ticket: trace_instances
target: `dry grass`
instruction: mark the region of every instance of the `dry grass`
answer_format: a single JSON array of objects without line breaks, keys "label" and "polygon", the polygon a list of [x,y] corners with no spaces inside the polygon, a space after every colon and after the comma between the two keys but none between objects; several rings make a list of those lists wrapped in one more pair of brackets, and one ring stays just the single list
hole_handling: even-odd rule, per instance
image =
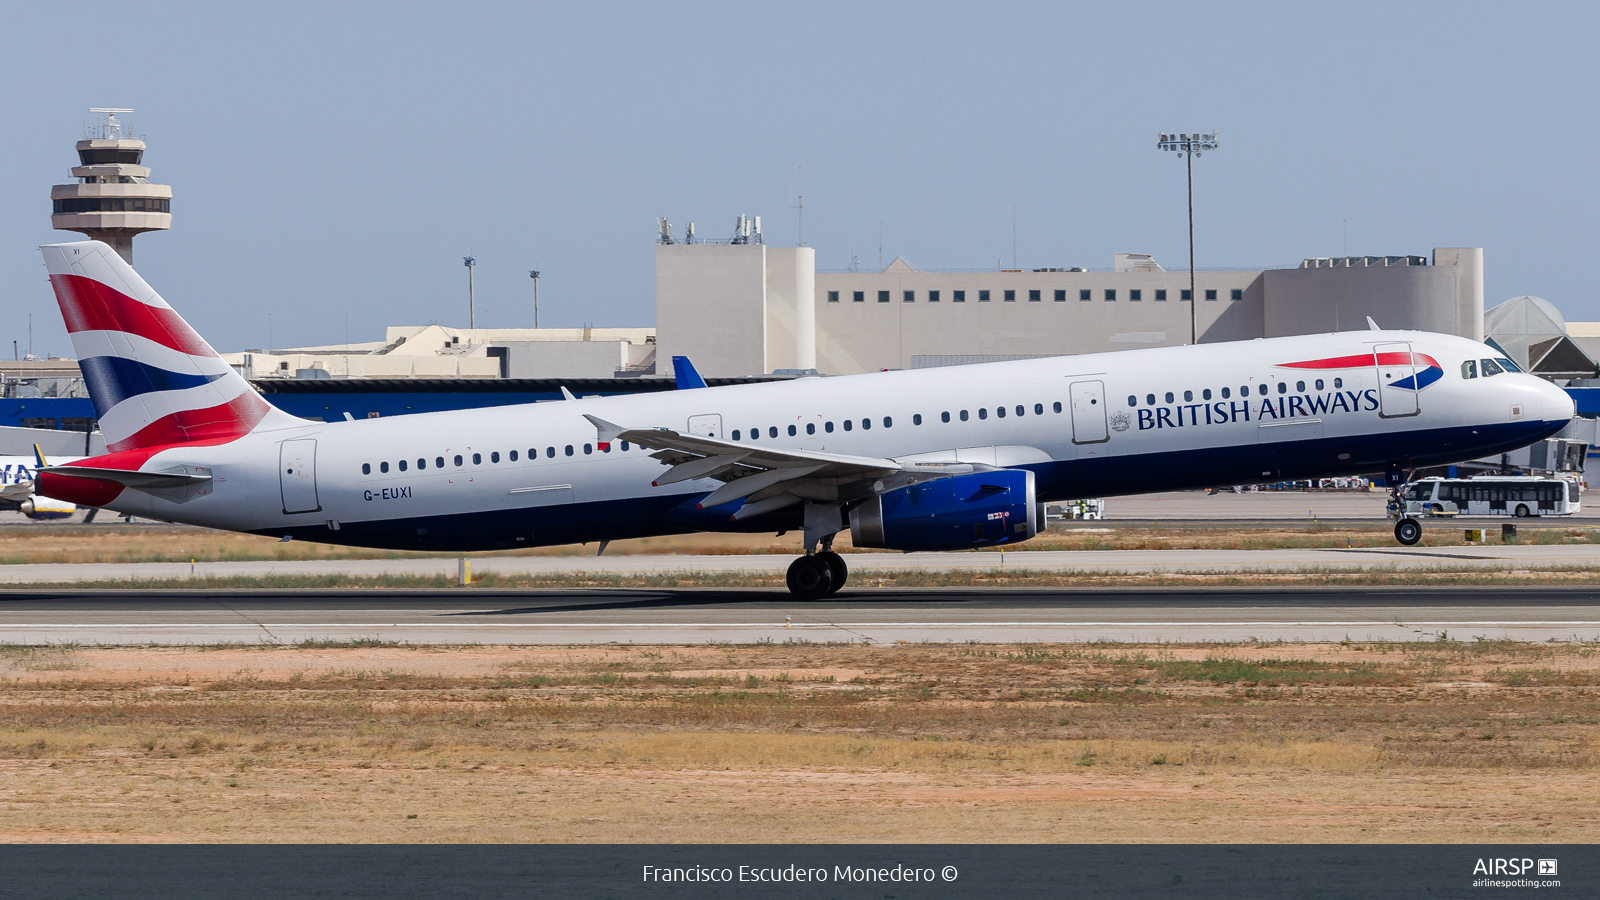
[{"label": "dry grass", "polygon": [[1600,831],[1592,796],[1599,783],[1600,649],[1586,645],[1475,643],[1289,645],[788,645],[655,648],[415,647],[369,642],[311,642],[295,647],[146,648],[8,647],[0,651],[0,839],[186,841],[1595,841]]},{"label": "dry grass", "polygon": [[[66,525],[0,527],[0,565],[31,563],[101,563],[331,559],[453,557],[463,554],[373,550],[296,541],[285,544],[271,538],[180,526],[107,524],[94,526]],[[1395,546],[1391,526],[1381,521],[1368,526],[1336,529],[1324,525],[1287,523],[1280,526],[1118,527],[1113,523],[1058,524],[1031,541],[1005,548],[1012,552],[1042,550],[1195,549],[1290,549]],[[800,550],[800,534],[691,534],[612,542],[606,554],[732,555],[758,553],[791,554]],[[1555,527],[1523,530],[1522,543],[1600,543],[1600,529]],[[1428,523],[1421,546],[1464,546],[1463,529],[1451,523]],[[593,556],[596,546],[567,545],[494,553],[512,556]],[[843,553],[855,552],[846,531],[834,546]]]}]

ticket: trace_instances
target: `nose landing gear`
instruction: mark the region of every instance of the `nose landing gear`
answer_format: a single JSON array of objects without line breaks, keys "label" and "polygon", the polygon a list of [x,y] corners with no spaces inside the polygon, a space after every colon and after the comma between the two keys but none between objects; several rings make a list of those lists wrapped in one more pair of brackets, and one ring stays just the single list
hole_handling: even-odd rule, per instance
[{"label": "nose landing gear", "polygon": [[1403,545],[1410,546],[1417,544],[1422,536],[1422,526],[1417,519],[1406,517],[1399,520],[1394,529],[1395,539]]}]

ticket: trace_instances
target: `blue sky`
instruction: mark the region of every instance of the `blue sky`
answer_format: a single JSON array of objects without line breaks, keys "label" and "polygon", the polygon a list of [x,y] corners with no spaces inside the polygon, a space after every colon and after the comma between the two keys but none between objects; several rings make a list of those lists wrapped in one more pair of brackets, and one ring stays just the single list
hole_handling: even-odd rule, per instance
[{"label": "blue sky", "polygon": [[770,244],[795,242],[794,202],[803,166],[806,238],[822,268],[871,267],[898,254],[931,269],[1011,263],[1013,217],[1020,266],[1108,266],[1116,251],[1150,252],[1171,269],[1187,265],[1183,165],[1154,147],[1157,132],[1219,129],[1224,147],[1196,163],[1198,265],[1217,267],[1288,265],[1315,254],[1428,254],[1434,246],[1484,246],[1489,305],[1526,292],[1550,298],[1572,319],[1600,319],[1590,260],[1600,227],[1592,213],[1599,125],[1594,114],[1600,13],[1581,4],[988,3],[984,4],[152,4],[0,6],[6,152],[0,171],[0,282],[6,341],[23,340],[33,313],[35,353],[71,354],[35,246],[73,236],[49,229],[49,185],[65,182],[91,106],[133,106],[132,130],[148,139],[153,179],[174,186],[174,229],[135,241],[139,271],[220,350],[266,345],[296,346],[377,337],[385,324],[466,323],[464,254],[477,256],[480,325],[531,325],[529,268],[539,268],[545,326],[652,324],[654,217],[696,222],[700,236],[725,237],[739,213],[762,215]]}]

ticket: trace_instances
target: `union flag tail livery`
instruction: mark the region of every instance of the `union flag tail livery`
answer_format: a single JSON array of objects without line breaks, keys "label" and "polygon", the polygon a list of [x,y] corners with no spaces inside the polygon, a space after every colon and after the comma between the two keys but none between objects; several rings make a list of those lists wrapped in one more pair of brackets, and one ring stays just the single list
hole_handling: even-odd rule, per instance
[{"label": "union flag tail livery", "polygon": [[[810,600],[840,589],[849,574],[831,541],[848,528],[856,547],[927,551],[1001,546],[1031,539],[1043,525],[1043,502],[1268,481],[1404,471],[1500,454],[1557,433],[1573,416],[1573,401],[1560,387],[1518,370],[1499,350],[1475,340],[1428,332],[1369,330],[704,388],[680,371],[678,390],[344,421],[301,420],[270,407],[108,245],[86,242],[43,247],[48,270],[108,441],[108,455],[45,467],[35,480],[38,495],[132,515],[281,538],[400,550],[473,551],[609,541],[695,531],[800,532],[805,553],[788,570],[789,589]],[[1421,528],[1410,518],[1397,525],[1396,539],[1414,544]]]},{"label": "union flag tail livery", "polygon": [[94,241],[46,246],[42,248],[47,270],[111,453],[175,444],[227,442],[241,437],[266,422],[292,424],[299,421],[268,405],[108,244]]}]

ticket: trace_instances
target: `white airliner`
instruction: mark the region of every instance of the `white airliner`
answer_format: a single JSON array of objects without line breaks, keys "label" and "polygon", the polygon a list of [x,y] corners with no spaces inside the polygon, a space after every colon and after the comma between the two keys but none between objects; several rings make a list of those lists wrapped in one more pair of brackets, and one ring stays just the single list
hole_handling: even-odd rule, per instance
[{"label": "white airliner", "polygon": [[74,504],[37,495],[34,490],[36,473],[42,468],[67,464],[80,458],[75,456],[57,457],[44,457],[35,444],[35,456],[0,456],[0,509],[15,510],[32,519],[67,519],[77,511]]},{"label": "white airliner", "polygon": [[[1561,388],[1522,372],[1485,344],[1437,333],[1374,330],[710,388],[335,422],[304,421],[270,406],[105,243],[45,245],[44,258],[107,440],[109,453],[43,471],[40,492],[63,500],[151,518],[294,539],[393,549],[468,551],[590,542],[694,531],[803,531],[805,554],[789,568],[790,590],[807,599],[838,590],[847,575],[832,538],[848,528],[856,546],[923,551],[964,549],[1024,542],[1042,528],[1044,501],[1382,471],[1393,473],[1505,452],[1553,434],[1570,421],[1575,405]],[[1402,541],[1415,542],[1417,523],[1407,519],[1396,530]]]}]

